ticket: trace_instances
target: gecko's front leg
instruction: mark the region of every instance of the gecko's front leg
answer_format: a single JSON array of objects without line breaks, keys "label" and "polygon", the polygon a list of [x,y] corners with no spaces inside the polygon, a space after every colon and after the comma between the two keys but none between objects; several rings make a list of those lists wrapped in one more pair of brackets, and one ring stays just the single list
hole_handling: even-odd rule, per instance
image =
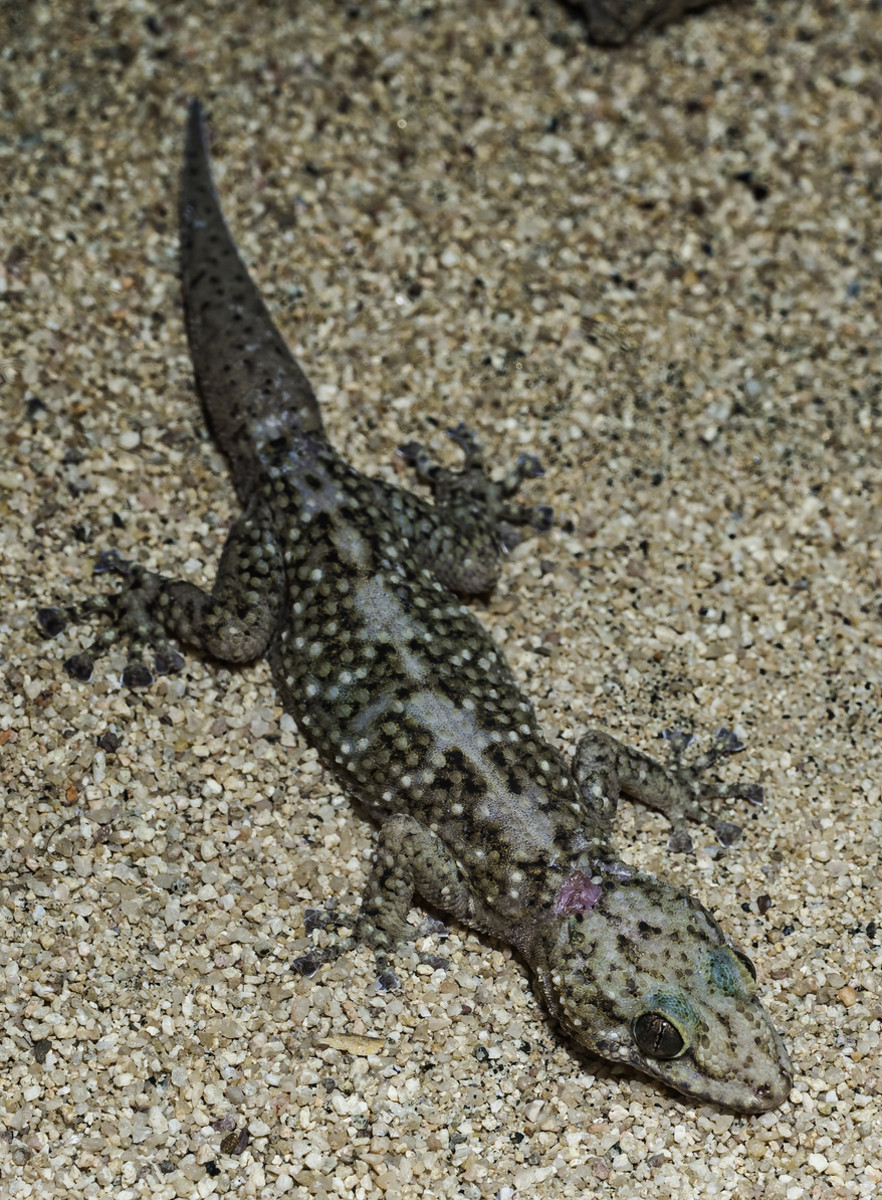
[{"label": "gecko's front leg", "polygon": [[[351,920],[354,927],[353,936],[321,949],[314,950],[295,960],[293,966],[309,977],[324,963],[335,959],[358,944],[373,947],[381,972],[387,968],[389,952],[412,936],[413,932],[406,919],[417,891],[427,902],[455,919],[469,921],[474,917],[473,901],[452,854],[439,837],[418,820],[408,815],[395,815],[384,821],[380,829],[370,874],[362,896],[361,910]],[[346,919],[334,914],[334,924],[344,924]]]},{"label": "gecko's front leg", "polygon": [[124,560],[114,551],[107,551],[98,562],[96,573],[116,572],[126,581],[116,596],[96,598],[75,609],[46,608],[37,613],[40,624],[51,636],[61,631],[68,618],[81,619],[95,613],[106,615],[110,622],[90,646],[69,658],[63,666],[71,676],[83,682],[91,676],[95,659],[121,640],[130,643],[130,657],[121,679],[126,686],[141,687],[150,685],[154,675],[140,658],[147,646],[154,650],[154,670],[160,674],[180,669],[184,659],[169,643],[169,637],[225,662],[243,664],[263,654],[277,625],[285,593],[281,554],[272,524],[257,517],[255,504],[233,524],[225,544],[211,593],[189,582],[171,579]]},{"label": "gecko's front leg", "polygon": [[590,730],[578,743],[573,762],[573,772],[585,802],[606,828],[611,826],[620,793],[662,813],[673,828],[667,845],[675,852],[690,852],[693,846],[686,825],[703,823],[714,829],[722,845],[730,845],[740,836],[741,826],[718,817],[709,803],[723,798],[740,798],[759,805],[763,800],[763,788],[756,784],[714,782],[704,779],[704,773],[720,761],[742,750],[743,745],[732,731],[721,728],[708,749],[690,762],[684,761],[683,754],[694,738],[680,730],[666,730],[663,735],[669,745],[669,761],[665,765],[614,738],[603,730]]}]

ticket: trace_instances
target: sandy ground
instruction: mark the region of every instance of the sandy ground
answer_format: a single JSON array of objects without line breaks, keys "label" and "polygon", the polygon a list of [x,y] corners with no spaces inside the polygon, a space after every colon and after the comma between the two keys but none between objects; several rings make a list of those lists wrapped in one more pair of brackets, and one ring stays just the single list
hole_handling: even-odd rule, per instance
[{"label": "sandy ground", "polygon": [[[880,4],[783,0],[714,8],[614,52],[587,45],[578,17],[555,3],[216,4],[4,4],[0,12],[0,357],[2,361],[0,781],[5,794],[0,841],[0,1195],[7,1198],[274,1196],[383,1198],[737,1197],[792,1200],[879,1196],[882,1185],[880,694],[882,134]],[[189,656],[184,671],[138,694],[120,687],[123,649],[100,662],[90,684],[74,684],[61,666],[94,632],[79,626],[47,642],[34,625],[38,606],[111,588],[90,567],[105,546],[196,581],[209,581],[236,506],[222,458],[207,438],[193,391],[176,278],[176,189],[186,97],[201,96],[213,122],[217,180],[240,247],[320,394],[331,435],[363,471],[403,477],[396,445],[417,436],[453,464],[444,429],[462,419],[476,427],[499,467],[529,448],[548,468],[526,491],[556,506],[556,529],[517,547],[483,619],[506,650],[549,735],[565,750],[594,723],[650,750],[664,727],[738,728],[749,749],[726,770],[765,785],[766,808],[742,812],[744,838],[725,852],[701,829],[693,856],[670,856],[660,819],[625,808],[622,854],[696,892],[756,960],[766,1001],[798,1064],[790,1102],[756,1119],[704,1107],[577,1053],[551,1027],[510,949],[459,927],[417,945],[451,960],[446,971],[399,956],[400,992],[377,992],[371,955],[356,952],[309,981],[292,973],[310,904],[356,904],[374,834],[281,714],[264,663],[236,672]]]}]

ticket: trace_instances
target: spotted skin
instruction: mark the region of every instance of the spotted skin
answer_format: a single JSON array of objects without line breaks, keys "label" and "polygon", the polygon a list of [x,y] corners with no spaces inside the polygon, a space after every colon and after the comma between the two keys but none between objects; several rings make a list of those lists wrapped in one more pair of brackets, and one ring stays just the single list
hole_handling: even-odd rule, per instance
[{"label": "spotted skin", "polygon": [[[267,654],[284,706],[328,766],[381,824],[376,854],[352,938],[299,964],[312,970],[356,941],[372,945],[383,959],[408,934],[406,920],[415,892],[450,916],[512,943],[530,966],[550,1012],[588,1051],[646,1072],[687,1094],[751,1114],[782,1104],[791,1086],[788,1057],[757,996],[752,969],[696,899],[619,861],[611,845],[611,829],[620,792],[664,812],[682,844],[687,820],[715,819],[707,804],[723,794],[758,798],[758,789],[701,782],[702,772],[741,745],[726,732],[689,766],[682,761],[688,738],[672,733],[668,768],[598,732],[586,734],[571,766],[542,736],[533,707],[517,685],[501,651],[454,592],[485,591],[497,577],[500,528],[517,522],[545,527],[549,511],[524,509],[510,499],[522,477],[538,473],[535,460],[523,460],[502,483],[490,482],[468,431],[453,431],[467,458],[462,474],[435,469],[419,446],[406,447],[407,456],[435,488],[435,504],[353,471],[325,438],[312,391],[278,334],[236,251],[211,184],[200,110],[193,104],[188,125],[182,189],[182,272],[188,329],[197,382],[213,430],[231,459],[244,510],[229,536],[212,593],[108,557],[103,566],[123,573],[128,584],[113,602],[114,634],[157,647],[168,662],[167,636],[232,663]],[[133,682],[146,682],[144,665]]]}]

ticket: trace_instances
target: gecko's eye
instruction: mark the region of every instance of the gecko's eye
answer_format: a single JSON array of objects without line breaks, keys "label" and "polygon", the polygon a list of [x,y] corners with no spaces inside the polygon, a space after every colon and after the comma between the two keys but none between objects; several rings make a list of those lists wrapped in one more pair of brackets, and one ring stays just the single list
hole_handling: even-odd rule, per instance
[{"label": "gecko's eye", "polygon": [[757,974],[755,966],[750,958],[742,951],[735,947],[730,947],[734,955],[745,968],[755,982],[757,978]]},{"label": "gecko's eye", "polygon": [[684,1038],[673,1023],[659,1012],[649,1012],[643,1014],[635,1020],[633,1027],[634,1038],[641,1052],[651,1057],[661,1059],[669,1059],[677,1057],[685,1048]]}]

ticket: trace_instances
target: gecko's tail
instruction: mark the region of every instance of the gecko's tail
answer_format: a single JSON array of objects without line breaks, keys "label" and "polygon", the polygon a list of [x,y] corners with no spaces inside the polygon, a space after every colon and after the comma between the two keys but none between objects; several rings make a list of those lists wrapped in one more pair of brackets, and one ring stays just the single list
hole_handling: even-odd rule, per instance
[{"label": "gecko's tail", "polygon": [[259,471],[259,446],[277,437],[305,432],[323,434],[322,420],[313,390],[276,327],[263,300],[242,261],[224,219],[212,180],[201,106],[195,99],[189,107],[180,196],[180,252],[182,285],[188,338],[197,384],[212,432],[229,458],[237,491],[244,500],[250,495]]}]

